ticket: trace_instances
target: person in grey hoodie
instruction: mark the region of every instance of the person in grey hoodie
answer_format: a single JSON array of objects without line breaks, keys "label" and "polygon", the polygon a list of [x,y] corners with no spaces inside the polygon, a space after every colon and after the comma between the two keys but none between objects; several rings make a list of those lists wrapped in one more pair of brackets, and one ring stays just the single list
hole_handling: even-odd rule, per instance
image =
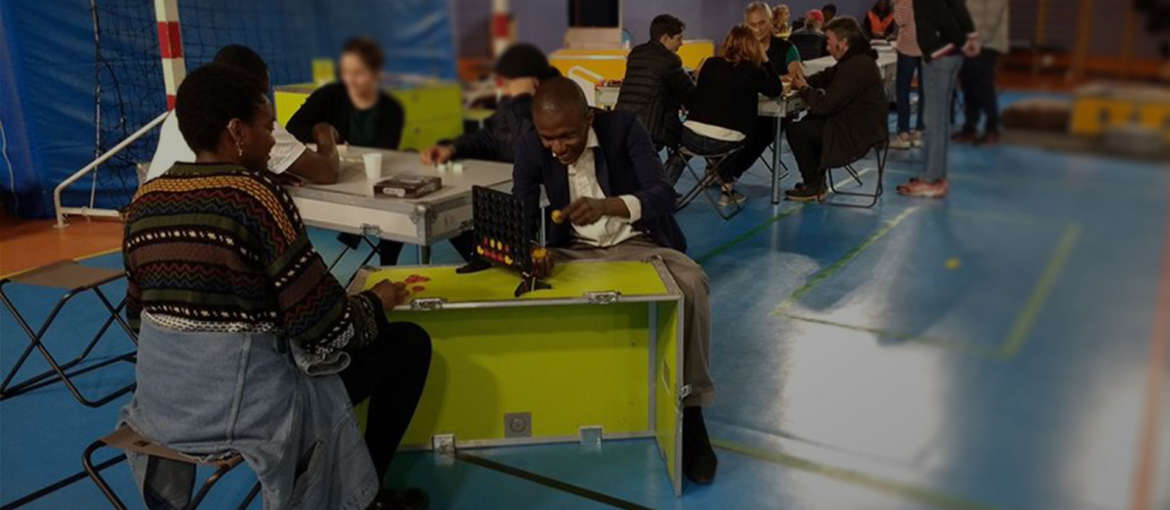
[{"label": "person in grey hoodie", "polygon": [[[992,145],[999,141],[999,111],[995,82],[997,58],[1009,50],[1009,11],[1008,0],[967,0],[966,4],[982,43],[982,50],[978,55],[966,58],[960,72],[959,79],[965,105],[964,124],[962,130],[954,135],[953,140],[960,143],[973,143],[977,145]],[[984,131],[982,135],[977,134],[980,117],[985,117]]]}]

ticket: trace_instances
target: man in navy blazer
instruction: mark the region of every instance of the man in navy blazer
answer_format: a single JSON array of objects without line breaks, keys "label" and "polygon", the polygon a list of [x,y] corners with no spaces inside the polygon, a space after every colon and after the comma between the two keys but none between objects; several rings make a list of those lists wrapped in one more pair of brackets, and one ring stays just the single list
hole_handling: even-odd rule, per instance
[{"label": "man in navy blazer", "polygon": [[685,255],[686,240],[674,217],[675,195],[648,133],[630,113],[594,111],[588,107],[583,92],[573,81],[559,77],[541,83],[533,100],[533,130],[516,140],[512,193],[531,207],[538,207],[542,185],[549,201],[547,241],[554,260],[662,260],[684,295],[684,383],[690,390],[684,401],[684,473],[695,483],[709,483],[714,479],[717,461],[706,432],[700,408],[714,401],[714,387],[709,371],[710,308],[708,279],[700,266]]}]

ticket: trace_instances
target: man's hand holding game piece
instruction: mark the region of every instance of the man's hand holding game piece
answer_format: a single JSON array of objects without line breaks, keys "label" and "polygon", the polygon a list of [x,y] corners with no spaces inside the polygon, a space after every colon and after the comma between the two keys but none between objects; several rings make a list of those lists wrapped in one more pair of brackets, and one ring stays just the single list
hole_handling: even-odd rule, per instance
[{"label": "man's hand holding game piece", "polygon": [[454,157],[454,147],[447,144],[437,144],[420,153],[422,163],[428,165],[436,165],[445,163]]},{"label": "man's hand holding game piece", "polygon": [[593,224],[602,218],[612,216],[628,218],[630,213],[624,201],[617,197],[612,197],[600,199],[581,197],[570,204],[565,211],[572,223],[580,226]]},{"label": "man's hand holding game piece", "polygon": [[383,280],[374,285],[370,290],[379,297],[384,309],[388,311],[400,305],[405,304],[410,295],[406,288],[405,284],[400,282],[392,282],[389,280]]}]

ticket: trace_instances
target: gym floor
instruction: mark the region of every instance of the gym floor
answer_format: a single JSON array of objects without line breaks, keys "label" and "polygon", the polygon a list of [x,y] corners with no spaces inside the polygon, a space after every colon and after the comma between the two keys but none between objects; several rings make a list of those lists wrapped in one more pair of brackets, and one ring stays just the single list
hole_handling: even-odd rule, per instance
[{"label": "gym floor", "polygon": [[[720,397],[705,413],[721,464],[717,480],[710,486],[686,485],[682,499],[674,498],[653,440],[611,441],[594,448],[575,444],[471,450],[478,459],[457,460],[419,452],[397,455],[387,485],[424,487],[435,508],[604,508],[608,505],[627,508],[1024,509],[1170,509],[1170,359],[1165,352],[1170,333],[1170,174],[1165,165],[1008,146],[990,148],[952,147],[952,195],[944,201],[907,199],[892,191],[921,165],[921,150],[891,152],[886,179],[888,193],[870,210],[768,202],[767,171],[761,164],[746,176],[741,189],[750,199],[743,213],[724,223],[701,199],[679,214],[693,256],[710,274],[713,311],[712,362]],[[112,428],[124,398],[98,409],[83,408],[59,384],[0,402],[0,505],[78,471],[83,447]],[[49,333],[47,344],[63,357],[102,319],[96,302],[79,300]],[[106,508],[94,484],[84,479],[22,508]],[[237,469],[212,492],[205,508],[233,508],[255,480],[247,469]],[[95,396],[133,380],[130,366],[115,366],[79,378],[84,390]],[[39,324],[57,294],[12,286],[9,291],[33,324]],[[10,315],[0,317],[0,370],[6,371],[25,343]],[[129,471],[121,464],[105,474],[132,509],[140,506]],[[338,249],[329,232],[313,231],[314,243],[328,260]],[[85,264],[120,268],[119,253],[86,258]],[[106,356],[125,349],[128,344],[115,333],[101,346]],[[436,263],[455,262],[456,256],[445,243],[436,249]],[[350,254],[336,272],[347,275],[359,261]],[[120,296],[125,286],[114,283],[109,295]],[[38,359],[24,373],[44,368]],[[861,176],[872,187],[873,169]]]}]

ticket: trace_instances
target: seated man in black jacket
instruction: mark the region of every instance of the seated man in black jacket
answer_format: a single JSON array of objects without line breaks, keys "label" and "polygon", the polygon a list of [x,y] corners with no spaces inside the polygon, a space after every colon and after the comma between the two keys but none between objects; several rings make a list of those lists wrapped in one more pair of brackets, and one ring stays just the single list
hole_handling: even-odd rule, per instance
[{"label": "seated man in black jacket", "polygon": [[685,255],[686,239],[674,218],[675,192],[666,180],[664,170],[648,134],[630,113],[622,112],[595,112],[588,107],[584,94],[572,80],[558,77],[542,83],[534,98],[533,119],[535,130],[521,137],[515,146],[516,158],[513,175],[513,194],[533,209],[539,206],[542,185],[547,193],[550,210],[560,211],[569,221],[560,223],[548,218],[547,241],[554,258],[568,260],[636,260],[661,259],[683,293],[685,329],[683,378],[690,391],[684,400],[684,433],[683,471],[695,483],[709,483],[714,479],[717,461],[710,444],[700,409],[714,400],[714,388],[709,371],[710,315],[707,278],[701,267]]},{"label": "seated man in black jacket", "polygon": [[460,136],[452,142],[438,144],[421,153],[422,163],[427,164],[441,164],[453,159],[476,159],[509,163],[514,162],[513,151],[514,141],[522,134],[532,129],[532,97],[541,81],[557,76],[559,72],[549,64],[544,54],[535,46],[525,43],[517,43],[508,48],[498,59],[495,68],[498,86],[502,96],[494,113],[485,120],[483,128]]},{"label": "seated man in black jacket", "polygon": [[662,13],[652,20],[649,41],[632,49],[627,60],[627,69],[614,110],[630,112],[635,115],[649,133],[657,148],[678,146],[681,131],[681,123],[679,119],[680,106],[686,104],[695,86],[693,81],[683,67],[677,52],[682,44],[685,24],[676,17]]},{"label": "seated man in black jacket", "polygon": [[787,137],[803,178],[803,184],[785,193],[790,200],[804,201],[823,200],[827,194],[825,169],[843,166],[861,158],[877,143],[888,138],[887,117],[888,105],[876,60],[877,56],[854,18],[837,17],[825,27],[828,39],[828,50],[836,60],[837,64],[804,80],[795,78],[792,85],[800,91],[803,99],[808,106],[808,116],[788,129]]}]

